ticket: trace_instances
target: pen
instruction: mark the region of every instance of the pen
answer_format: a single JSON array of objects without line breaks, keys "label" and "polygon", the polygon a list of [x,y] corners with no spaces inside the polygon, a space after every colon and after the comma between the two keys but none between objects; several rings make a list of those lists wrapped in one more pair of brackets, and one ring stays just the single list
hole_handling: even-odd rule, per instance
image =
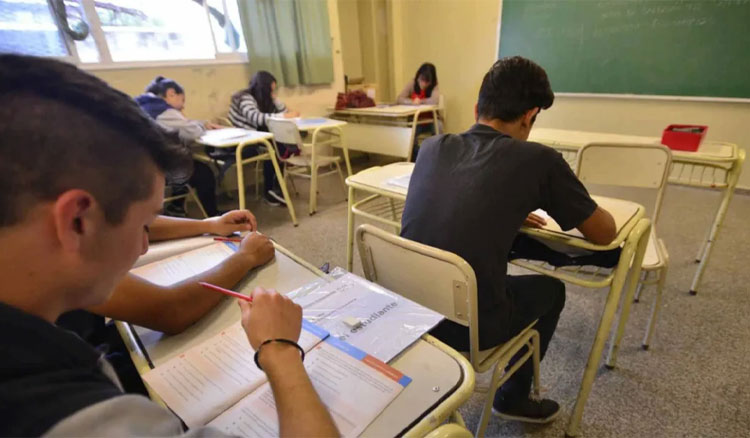
[{"label": "pen", "polygon": [[205,288],[229,295],[234,297],[240,299],[250,302],[252,302],[252,297],[247,296],[215,285],[209,283],[203,282],[198,283]]}]

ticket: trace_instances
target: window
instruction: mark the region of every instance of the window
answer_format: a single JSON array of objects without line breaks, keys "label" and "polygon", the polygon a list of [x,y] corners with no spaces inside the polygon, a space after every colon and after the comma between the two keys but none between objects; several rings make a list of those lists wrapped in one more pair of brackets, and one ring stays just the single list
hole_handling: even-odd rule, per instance
[{"label": "window", "polygon": [[245,60],[247,51],[240,23],[237,0],[0,0],[0,51],[63,58],[79,64],[112,66],[160,61],[229,60]]}]

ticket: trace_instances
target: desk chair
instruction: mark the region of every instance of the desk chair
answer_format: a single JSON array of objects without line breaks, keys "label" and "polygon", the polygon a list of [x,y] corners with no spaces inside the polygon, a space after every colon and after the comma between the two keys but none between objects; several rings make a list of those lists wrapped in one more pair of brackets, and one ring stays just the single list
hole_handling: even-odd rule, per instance
[{"label": "desk chair", "polygon": [[471,432],[464,427],[458,424],[453,423],[449,423],[441,426],[426,435],[425,434],[425,438],[471,438],[472,436]]},{"label": "desk chair", "polygon": [[[358,228],[356,238],[366,278],[439,313],[449,320],[469,328],[470,350],[467,355],[475,371],[480,373],[493,369],[493,374],[476,434],[477,438],[484,435],[491,413],[495,390],[503,384],[531,357],[534,369],[533,392],[539,397],[539,364],[540,360],[539,335],[532,324],[506,343],[489,350],[479,351],[478,305],[476,277],[472,268],[465,260],[455,254],[402,238],[370,225],[365,224]],[[526,352],[506,373],[504,369],[513,356],[526,347]],[[457,411],[453,416],[460,424],[464,423]]]},{"label": "desk chair", "polygon": [[[301,152],[299,156],[292,156],[284,160],[286,164],[284,171],[285,182],[288,177],[299,177],[311,179],[310,190],[309,214],[313,215],[317,207],[318,177],[332,175],[337,172],[341,181],[345,197],[347,192],[343,174],[340,165],[341,157],[336,156],[320,155],[312,145],[303,143],[298,127],[292,120],[274,119],[269,119],[267,123],[269,130],[274,136],[274,142],[292,144],[297,145]],[[319,168],[334,165],[336,169],[319,175]]]},{"label": "desk chair", "polygon": [[190,185],[186,185],[187,189],[187,193],[171,196],[166,196],[163,201],[163,205],[176,200],[183,199],[186,201],[192,201],[196,203],[200,210],[204,218],[208,218],[207,212],[205,210],[194,189]]},{"label": "desk chair", "polygon": [[655,199],[651,207],[646,210],[651,212],[652,228],[642,266],[642,272],[634,300],[638,302],[644,285],[656,284],[656,293],[652,306],[651,314],[642,343],[642,349],[648,349],[661,305],[661,300],[669,263],[669,256],[663,241],[657,237],[656,226],[667,181],[671,167],[671,150],[662,145],[643,145],[604,143],[590,143],[579,150],[577,161],[576,174],[583,183],[588,185],[645,189],[655,194]]}]

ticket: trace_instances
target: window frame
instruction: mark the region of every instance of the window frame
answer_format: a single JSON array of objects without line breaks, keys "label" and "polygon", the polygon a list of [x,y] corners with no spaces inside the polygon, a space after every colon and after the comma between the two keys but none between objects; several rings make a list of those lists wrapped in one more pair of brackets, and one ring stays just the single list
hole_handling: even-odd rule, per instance
[{"label": "window frame", "polygon": [[[118,62],[113,60],[109,48],[95,5],[94,0],[78,0],[83,15],[90,30],[90,36],[93,40],[99,55],[99,62],[82,62],[79,58],[75,41],[65,32],[61,29],[60,23],[56,23],[59,31],[65,42],[69,55],[53,58],[74,64],[84,70],[94,71],[102,70],[138,69],[143,68],[210,65],[245,64],[249,61],[247,53],[236,50],[222,53],[218,51],[216,40],[217,36],[210,22],[210,15],[207,1],[202,2],[211,34],[212,42],[214,49],[214,58],[210,59],[201,58],[193,59],[159,60],[133,61],[122,61]],[[226,0],[222,0],[222,4],[225,16],[227,14]],[[46,1],[54,19],[54,13],[50,0]]]}]

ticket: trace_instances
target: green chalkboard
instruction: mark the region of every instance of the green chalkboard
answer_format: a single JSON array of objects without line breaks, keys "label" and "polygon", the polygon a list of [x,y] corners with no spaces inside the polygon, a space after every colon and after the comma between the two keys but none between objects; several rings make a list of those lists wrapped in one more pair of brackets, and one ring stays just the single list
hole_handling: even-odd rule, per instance
[{"label": "green chalkboard", "polygon": [[518,55],[534,60],[547,70],[554,91],[559,92],[721,97],[726,98],[750,98],[750,0],[503,0],[499,57]]}]

